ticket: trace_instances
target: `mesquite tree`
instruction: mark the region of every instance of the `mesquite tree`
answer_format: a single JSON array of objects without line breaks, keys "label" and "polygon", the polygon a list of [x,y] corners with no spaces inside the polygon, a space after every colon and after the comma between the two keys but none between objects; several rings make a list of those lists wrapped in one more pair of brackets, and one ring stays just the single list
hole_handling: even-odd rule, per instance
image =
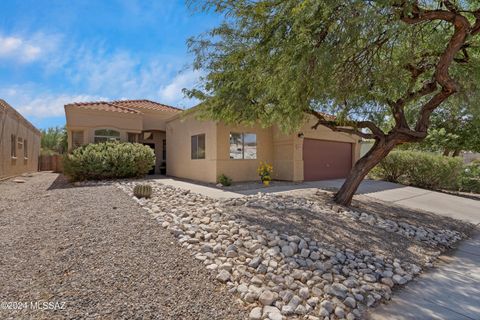
[{"label": "mesquite tree", "polygon": [[[407,142],[417,142],[426,138],[430,115],[448,98],[458,92],[476,92],[480,73],[479,55],[480,5],[477,1],[431,0],[418,1],[394,0],[208,0],[200,2],[193,0],[192,6],[206,10],[213,10],[224,15],[224,22],[207,33],[189,40],[189,45],[196,57],[194,67],[205,72],[201,86],[185,91],[191,96],[200,99],[203,115],[230,123],[261,123],[266,126],[275,124],[288,131],[298,129],[308,116],[317,118],[316,127],[323,125],[334,131],[355,134],[363,138],[376,140],[372,149],[356,162],[335,198],[337,203],[349,205],[358,186],[369,171],[397,145]],[[334,118],[325,115],[334,114]]]}]

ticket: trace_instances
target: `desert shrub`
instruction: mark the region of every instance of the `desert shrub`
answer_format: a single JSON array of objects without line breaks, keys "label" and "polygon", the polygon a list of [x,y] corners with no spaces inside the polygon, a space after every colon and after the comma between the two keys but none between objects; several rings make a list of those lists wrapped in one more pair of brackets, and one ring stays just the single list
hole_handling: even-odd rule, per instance
[{"label": "desert shrub", "polygon": [[232,179],[225,175],[226,174],[222,174],[218,176],[217,181],[219,183],[223,185],[224,186],[230,186],[232,183]]},{"label": "desert shrub", "polygon": [[393,182],[397,182],[416,186],[429,189],[458,189],[459,179],[462,172],[463,164],[461,158],[453,157],[447,157],[435,154],[417,151],[392,151],[389,155],[378,164],[372,171],[372,176],[378,178]]},{"label": "desert shrub", "polygon": [[474,160],[469,164],[464,167],[459,179],[459,187],[460,191],[472,192],[476,193],[480,193],[480,161]]},{"label": "desert shrub", "polygon": [[374,178],[385,180],[391,182],[400,182],[407,172],[408,167],[412,164],[412,152],[396,151],[392,151],[389,155],[380,162],[376,167],[372,169],[369,175]]},{"label": "desert shrub", "polygon": [[96,180],[135,177],[140,177],[145,175],[155,165],[155,156],[153,151],[150,147],[135,143],[104,142],[104,143],[91,144],[83,146],[74,150],[64,157],[64,172],[72,181],[91,180]]},{"label": "desert shrub", "polygon": [[462,171],[463,165],[462,159],[457,157],[448,157],[436,154],[420,152],[412,152],[414,155],[414,161],[407,170],[407,175],[408,183],[415,186],[430,189],[449,189],[454,190],[458,188],[458,180]]}]

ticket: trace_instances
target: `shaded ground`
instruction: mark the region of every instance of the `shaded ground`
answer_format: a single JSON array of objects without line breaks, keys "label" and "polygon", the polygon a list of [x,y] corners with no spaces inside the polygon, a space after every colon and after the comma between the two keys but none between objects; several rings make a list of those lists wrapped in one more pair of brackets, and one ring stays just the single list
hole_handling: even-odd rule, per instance
[{"label": "shaded ground", "polygon": [[[413,263],[423,265],[429,258],[437,256],[441,248],[430,246],[426,244],[373,226],[348,219],[341,215],[333,213],[313,213],[305,210],[275,211],[255,208],[237,207],[236,216],[244,218],[251,223],[274,228],[281,232],[292,234],[297,234],[317,240],[329,242],[341,248],[347,248],[357,250],[367,249],[383,255],[401,259]],[[471,233],[473,226],[460,221],[426,212],[417,211],[375,200],[366,196],[356,196],[353,206],[370,213],[374,213],[382,217],[410,223],[414,225],[440,229],[444,228],[456,230],[467,235]],[[332,205],[331,199],[332,195],[326,192],[316,192],[311,189],[293,191],[286,193],[293,196],[304,197],[321,202],[328,206]]]},{"label": "shaded ground", "polygon": [[445,216],[438,215],[424,210],[415,210],[407,207],[386,202],[364,195],[356,195],[351,205],[359,210],[374,213],[385,219],[393,219],[411,224],[417,226],[426,226],[435,229],[449,229],[461,232],[467,235],[470,235],[474,227],[472,224],[460,220]]},{"label": "shaded ground", "polygon": [[193,259],[188,251],[177,245],[173,237],[147,216],[144,211],[123,193],[112,186],[66,188],[58,178],[55,173],[41,173],[28,178],[24,184],[16,184],[10,181],[0,182],[0,246],[2,250],[0,261],[0,302],[65,302],[65,309],[55,311],[26,309],[19,311],[0,309],[0,319],[232,319],[242,319],[246,316],[235,303],[233,296],[215,282],[203,265]]}]

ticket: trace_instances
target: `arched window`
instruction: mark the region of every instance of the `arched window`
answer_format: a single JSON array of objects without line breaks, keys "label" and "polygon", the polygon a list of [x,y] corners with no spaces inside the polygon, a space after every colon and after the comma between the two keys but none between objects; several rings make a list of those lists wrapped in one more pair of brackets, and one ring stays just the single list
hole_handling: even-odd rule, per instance
[{"label": "arched window", "polygon": [[108,129],[98,129],[100,130],[95,130],[94,135],[94,142],[96,143],[110,141],[119,141],[120,139],[120,132],[114,130]]}]

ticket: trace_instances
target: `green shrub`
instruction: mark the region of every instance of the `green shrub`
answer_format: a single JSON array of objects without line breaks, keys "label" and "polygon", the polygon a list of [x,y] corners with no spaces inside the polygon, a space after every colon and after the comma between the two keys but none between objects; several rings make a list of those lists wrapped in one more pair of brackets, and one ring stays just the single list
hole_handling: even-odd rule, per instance
[{"label": "green shrub", "polygon": [[153,151],[150,147],[135,143],[104,142],[106,143],[89,144],[76,149],[64,157],[64,172],[72,181],[91,180],[96,180],[135,177],[140,177],[145,175],[155,165],[155,156]]},{"label": "green shrub", "polygon": [[389,155],[380,162],[376,167],[371,170],[370,174],[373,178],[377,178],[391,182],[400,182],[407,172],[408,167],[412,164],[412,152],[392,151]]},{"label": "green shrub", "polygon": [[465,166],[460,176],[459,181],[459,185],[460,191],[472,192],[476,193],[480,193],[480,161],[473,160],[470,164]]},{"label": "green shrub", "polygon": [[463,168],[463,162],[461,158],[457,157],[448,157],[440,155],[421,152],[412,152],[414,157],[412,164],[409,167],[407,171],[407,178],[409,184],[420,187],[430,189],[445,189],[456,190],[458,187],[458,180]]},{"label": "green shrub", "polygon": [[59,155],[59,153],[57,151],[48,149],[42,149],[41,147],[40,152],[40,156],[48,156]]},{"label": "green shrub", "polygon": [[463,166],[462,159],[455,157],[447,157],[435,154],[417,151],[392,151],[389,155],[378,164],[372,171],[371,176],[393,182],[412,185],[429,189],[458,189],[459,181]]},{"label": "green shrub", "polygon": [[226,174],[222,174],[218,176],[217,181],[219,183],[223,185],[224,186],[230,186],[232,183],[232,179],[225,175]]}]

